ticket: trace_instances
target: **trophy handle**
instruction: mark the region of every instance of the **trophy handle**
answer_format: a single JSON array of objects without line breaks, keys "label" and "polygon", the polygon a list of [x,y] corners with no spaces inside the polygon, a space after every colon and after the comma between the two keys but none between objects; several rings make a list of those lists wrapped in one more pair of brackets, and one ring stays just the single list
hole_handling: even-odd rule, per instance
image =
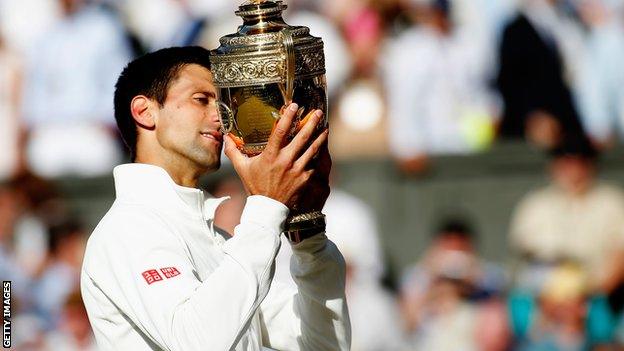
[{"label": "trophy handle", "polygon": [[294,45],[293,35],[291,30],[285,27],[281,32],[283,39],[283,44],[285,49],[286,57],[285,72],[286,70],[286,84],[285,105],[289,104],[293,99],[294,92],[295,74],[296,65]]},{"label": "trophy handle", "polygon": [[223,134],[228,134],[233,128],[235,123],[234,116],[232,111],[228,105],[221,101],[217,101],[217,107],[218,115],[221,126],[221,130]]}]

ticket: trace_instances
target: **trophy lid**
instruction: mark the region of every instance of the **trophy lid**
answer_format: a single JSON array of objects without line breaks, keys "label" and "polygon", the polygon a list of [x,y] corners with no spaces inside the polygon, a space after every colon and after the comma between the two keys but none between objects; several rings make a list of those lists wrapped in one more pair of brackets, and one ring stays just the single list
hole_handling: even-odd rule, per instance
[{"label": "trophy lid", "polygon": [[[321,39],[310,35],[309,28],[302,26],[291,26],[282,20],[282,12],[288,7],[280,0],[248,0],[241,5],[235,14],[243,19],[243,23],[236,32],[220,38],[220,46],[211,52],[211,62],[214,69],[215,83],[220,86],[241,86],[248,85],[254,82],[275,82],[285,80],[283,72],[288,71],[287,66],[294,70],[294,74],[298,77],[317,74],[324,74],[324,67],[323,44]],[[290,64],[285,63],[290,59]]]},{"label": "trophy lid", "polygon": [[284,21],[282,17],[282,12],[289,7],[280,0],[248,0],[241,5],[235,14],[243,19],[243,23],[236,32],[220,38],[220,47],[213,51],[214,55],[240,54],[244,52],[254,52],[262,50],[269,50],[282,46],[283,39],[280,33],[286,29],[292,32],[294,45],[300,45],[314,41],[319,41],[321,40],[310,35],[309,28],[301,26],[291,26]]},{"label": "trophy lid", "polygon": [[279,0],[276,1],[272,0],[248,0],[239,6],[239,10],[235,12],[235,14],[245,19],[246,17],[248,18],[262,16],[279,15],[277,16],[281,17],[281,13],[287,8],[287,5],[283,4],[283,2]]}]

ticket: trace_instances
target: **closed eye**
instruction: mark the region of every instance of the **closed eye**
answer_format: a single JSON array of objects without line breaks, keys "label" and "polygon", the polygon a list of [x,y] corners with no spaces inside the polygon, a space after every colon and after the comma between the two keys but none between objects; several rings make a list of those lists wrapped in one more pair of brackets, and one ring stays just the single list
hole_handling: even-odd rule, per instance
[{"label": "closed eye", "polygon": [[194,94],[193,95],[193,99],[203,106],[208,106],[212,104],[216,101],[216,95],[214,92],[206,91],[199,91]]},{"label": "closed eye", "polygon": [[196,97],[193,99],[197,101],[201,104],[204,105],[208,105],[209,103],[209,99],[206,97]]}]

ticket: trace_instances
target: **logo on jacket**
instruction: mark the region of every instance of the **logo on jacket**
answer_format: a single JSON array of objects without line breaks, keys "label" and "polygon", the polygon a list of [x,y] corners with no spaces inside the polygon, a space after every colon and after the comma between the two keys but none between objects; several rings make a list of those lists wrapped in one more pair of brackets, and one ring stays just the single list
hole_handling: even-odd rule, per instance
[{"label": "logo on jacket", "polygon": [[155,269],[151,269],[146,271],[142,273],[143,278],[144,278],[148,285],[163,280],[163,276],[168,279],[172,278],[179,275],[180,273],[178,269],[174,267],[165,267],[159,269],[161,273]]},{"label": "logo on jacket", "polygon": [[160,270],[165,277],[166,278],[168,279],[176,276],[180,274],[180,272],[174,267],[167,267],[163,268],[160,268]]}]

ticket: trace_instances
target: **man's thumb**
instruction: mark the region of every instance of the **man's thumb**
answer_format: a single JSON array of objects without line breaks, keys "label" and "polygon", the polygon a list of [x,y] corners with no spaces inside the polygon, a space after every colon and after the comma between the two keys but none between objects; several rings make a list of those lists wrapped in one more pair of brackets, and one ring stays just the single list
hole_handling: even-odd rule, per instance
[{"label": "man's thumb", "polygon": [[224,152],[226,156],[230,159],[234,167],[237,168],[245,160],[245,156],[242,153],[237,147],[232,135],[229,133],[224,136]]}]

